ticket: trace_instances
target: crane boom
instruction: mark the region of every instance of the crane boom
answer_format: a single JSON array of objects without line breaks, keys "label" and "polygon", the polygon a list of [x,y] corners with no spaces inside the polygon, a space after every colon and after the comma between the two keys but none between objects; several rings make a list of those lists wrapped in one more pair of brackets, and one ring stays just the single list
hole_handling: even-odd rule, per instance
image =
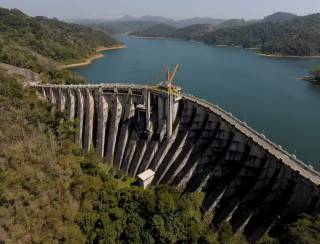
[{"label": "crane boom", "polygon": [[172,74],[169,74],[168,80],[171,84],[178,71],[180,67],[180,66],[178,63],[174,68],[172,72],[170,73]]}]

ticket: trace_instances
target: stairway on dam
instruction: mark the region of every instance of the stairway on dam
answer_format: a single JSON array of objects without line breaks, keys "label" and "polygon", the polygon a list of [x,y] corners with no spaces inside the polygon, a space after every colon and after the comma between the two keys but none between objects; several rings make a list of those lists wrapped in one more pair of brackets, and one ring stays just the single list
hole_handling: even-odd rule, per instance
[{"label": "stairway on dam", "polygon": [[254,130],[217,106],[187,94],[173,94],[161,88],[126,84],[106,84],[98,85],[34,85],[40,96],[56,105],[58,109],[65,113],[68,119],[78,121],[78,129],[74,139],[87,153],[93,146],[98,155],[108,163],[134,177],[149,169],[156,173],[151,184],[155,186],[166,183],[177,187],[183,191],[201,191],[206,193],[202,208],[215,213],[212,223],[215,227],[225,220],[231,223],[235,230],[243,232],[253,241],[279,224],[287,222],[293,215],[301,213],[314,215],[319,212],[320,204],[319,194],[320,174],[307,166]]}]

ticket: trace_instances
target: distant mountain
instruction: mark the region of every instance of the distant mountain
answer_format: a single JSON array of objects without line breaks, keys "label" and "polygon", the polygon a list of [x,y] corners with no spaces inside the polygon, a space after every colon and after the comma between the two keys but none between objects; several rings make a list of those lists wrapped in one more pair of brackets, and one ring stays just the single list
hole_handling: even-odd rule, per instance
[{"label": "distant mountain", "polygon": [[144,30],[148,29],[153,26],[158,26],[156,25],[163,24],[168,25],[177,28],[183,28],[188,26],[197,25],[209,25],[216,26],[221,24],[227,20],[222,19],[212,18],[202,18],[198,17],[194,18],[180,20],[176,20],[169,18],[158,16],[154,16],[148,15],[140,17],[135,17],[127,15],[115,20],[107,20],[95,19],[97,20],[89,19],[81,19],[73,20],[72,22],[93,27],[98,27],[99,29],[103,29],[109,32],[114,33],[123,33],[140,32]]},{"label": "distant mountain", "polygon": [[99,29],[103,29],[108,32],[113,33],[126,33],[137,32],[142,31],[156,25],[160,24],[159,22],[145,21],[140,21],[136,20],[138,21],[111,21],[95,24],[90,24],[89,26],[98,28]]},{"label": "distant mountain", "polygon": [[182,28],[178,28],[165,24],[160,24],[153,26],[148,29],[145,30],[140,32],[134,32],[130,34],[136,36],[140,37],[167,38],[177,39],[192,40],[201,40],[202,37],[215,29],[215,27],[211,25],[203,24],[197,24],[189,26]]},{"label": "distant mountain", "polygon": [[197,18],[193,18],[176,21],[176,27],[181,28],[193,25],[202,24],[204,24],[216,26],[224,22],[226,20],[224,19],[209,18],[205,18],[195,17]]},{"label": "distant mountain", "polygon": [[176,21],[170,18],[163,17],[159,16],[155,16],[148,15],[144,16],[138,19],[138,20],[142,21],[153,22],[164,23],[174,25],[174,24]]},{"label": "distant mountain", "polygon": [[218,25],[216,26],[219,28],[227,28],[237,26],[241,26],[246,25],[251,22],[246,21],[243,19],[231,19],[224,21]]},{"label": "distant mountain", "polygon": [[290,13],[282,12],[277,12],[273,14],[265,17],[263,20],[265,22],[271,22],[275,23],[284,22],[289,20],[293,20],[291,19],[295,18],[299,16]]},{"label": "distant mountain", "polygon": [[158,24],[144,30],[131,33],[131,35],[137,36],[140,37],[154,37],[171,38],[175,38],[175,37],[178,33],[178,29],[172,26],[165,24]]},{"label": "distant mountain", "polygon": [[136,21],[137,19],[137,18],[130,15],[126,15],[122,17],[115,21],[121,22]]},{"label": "distant mountain", "polygon": [[180,20],[176,20],[169,18],[158,16],[154,16],[148,15],[140,17],[135,17],[128,15],[127,15],[111,22],[127,22],[131,21],[134,22],[138,21],[143,22],[154,22],[170,25],[174,27],[181,28],[197,24],[203,24],[218,25],[224,22],[226,20],[225,19],[205,18],[195,17],[197,18],[184,19]]}]

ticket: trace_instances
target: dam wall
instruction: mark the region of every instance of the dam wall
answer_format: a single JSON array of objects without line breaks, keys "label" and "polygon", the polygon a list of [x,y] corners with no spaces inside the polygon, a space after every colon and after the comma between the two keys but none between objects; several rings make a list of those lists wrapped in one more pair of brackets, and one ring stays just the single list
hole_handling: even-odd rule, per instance
[{"label": "dam wall", "polygon": [[313,168],[304,164],[293,155],[286,152],[265,137],[217,106],[187,94],[176,95],[155,87],[124,84],[103,84],[99,85],[35,85],[40,96],[54,104],[63,112],[69,120],[76,120],[79,126],[74,140],[87,152],[93,147],[101,158],[107,163],[134,177],[148,169],[154,170],[155,174],[152,184],[156,186],[165,183],[177,187],[185,192],[204,192],[203,210],[214,212],[212,223],[216,227],[223,221],[229,221],[236,231],[242,232],[253,240],[274,229],[281,223],[285,223],[295,215],[301,213],[316,215],[320,208],[319,190],[320,176]]}]

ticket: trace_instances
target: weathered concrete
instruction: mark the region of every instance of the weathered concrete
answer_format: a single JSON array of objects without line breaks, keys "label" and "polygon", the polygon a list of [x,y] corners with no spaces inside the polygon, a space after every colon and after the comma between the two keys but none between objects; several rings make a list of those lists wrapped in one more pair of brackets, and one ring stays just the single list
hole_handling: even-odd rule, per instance
[{"label": "weathered concrete", "polygon": [[104,157],[105,146],[105,142],[106,128],[108,117],[108,109],[109,107],[106,98],[103,94],[102,89],[99,89],[98,94],[99,103],[98,110],[98,119],[97,132],[96,151],[98,155],[102,158]]},{"label": "weathered concrete", "polygon": [[320,209],[319,174],[254,130],[217,106],[189,95],[176,95],[160,89],[144,86],[120,84],[103,84],[99,85],[36,85],[39,94],[65,112],[68,119],[72,120],[76,118],[78,122],[78,129],[75,137],[76,141],[86,152],[94,145],[98,155],[117,168],[135,176],[149,169],[153,170],[155,174],[152,185],[167,183],[177,187],[184,191],[201,191],[205,193],[203,208],[208,211],[216,211],[212,223],[217,226],[223,221],[229,221],[236,231],[245,233],[251,240],[255,240],[264,233],[272,231],[280,223],[285,223],[292,215],[300,213],[318,214]]},{"label": "weathered concrete", "polygon": [[106,160],[108,163],[113,164],[113,163],[115,156],[114,154],[115,150],[117,135],[120,121],[121,117],[122,110],[122,106],[119,100],[117,93],[114,96],[114,100],[112,106],[111,124],[110,127],[107,145]]},{"label": "weathered concrete", "polygon": [[84,136],[84,140],[83,145],[84,151],[88,153],[91,147],[93,138],[93,130],[94,106],[94,100],[92,92],[87,88],[86,91],[85,113],[85,121]]},{"label": "weathered concrete", "polygon": [[66,102],[66,98],[64,93],[60,87],[58,90],[58,107],[61,112],[64,112],[65,110]]},{"label": "weathered concrete", "polygon": [[67,106],[67,117],[70,121],[74,121],[75,117],[75,98],[74,91],[70,89],[67,89],[68,98],[66,99],[68,99]]},{"label": "weathered concrete", "polygon": [[[76,88],[77,105],[76,118],[78,121],[78,126],[75,137],[75,142],[82,147],[83,143],[83,128],[84,110],[84,100],[83,95],[80,89],[78,88],[77,90]],[[50,90],[51,92],[51,89]]]}]

